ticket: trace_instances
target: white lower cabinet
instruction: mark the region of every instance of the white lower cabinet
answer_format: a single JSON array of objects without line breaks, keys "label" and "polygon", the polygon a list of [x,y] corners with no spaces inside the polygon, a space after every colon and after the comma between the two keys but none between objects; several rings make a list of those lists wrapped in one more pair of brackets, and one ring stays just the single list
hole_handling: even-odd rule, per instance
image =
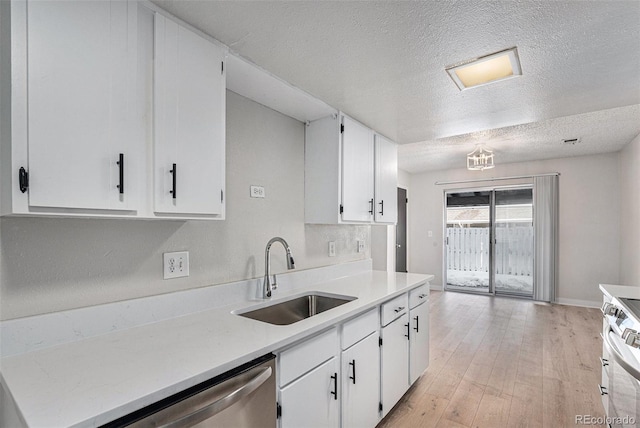
[{"label": "white lower cabinet", "polygon": [[278,399],[280,428],[317,427],[372,428],[387,414],[428,366],[429,356],[429,322],[428,285],[424,285],[387,301],[329,330],[294,345],[278,353]]},{"label": "white lower cabinet", "polygon": [[280,390],[281,413],[280,420],[280,427],[285,428],[315,427],[322,428],[339,426],[339,369],[338,358],[334,357],[294,381]]},{"label": "white lower cabinet", "polygon": [[340,420],[340,390],[339,335],[336,327],[329,330],[284,350],[278,354],[278,372],[279,398],[280,428],[313,427],[338,427]]},{"label": "white lower cabinet", "polygon": [[410,310],[410,338],[409,342],[410,352],[409,358],[410,372],[410,384],[414,383],[428,367],[429,359],[429,308],[428,301],[425,302]]},{"label": "white lower cabinet", "polygon": [[381,351],[381,387],[382,409],[382,416],[385,416],[404,394],[409,387],[409,381],[408,377],[409,367],[409,320],[407,312],[386,326],[383,327],[381,333],[382,342]]},{"label": "white lower cabinet", "polygon": [[375,308],[343,324],[341,338],[341,355],[342,427],[375,427],[379,420],[379,408],[380,396],[379,392],[380,380],[379,335],[379,326],[378,309]]}]

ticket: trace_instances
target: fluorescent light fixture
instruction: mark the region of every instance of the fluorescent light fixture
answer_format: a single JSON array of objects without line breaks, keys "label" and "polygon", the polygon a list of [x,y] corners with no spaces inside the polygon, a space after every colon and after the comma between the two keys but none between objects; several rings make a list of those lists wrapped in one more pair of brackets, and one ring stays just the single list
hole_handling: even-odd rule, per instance
[{"label": "fluorescent light fixture", "polygon": [[511,78],[522,74],[520,63],[516,47],[508,49],[458,64],[446,67],[446,70],[461,91],[462,90]]}]

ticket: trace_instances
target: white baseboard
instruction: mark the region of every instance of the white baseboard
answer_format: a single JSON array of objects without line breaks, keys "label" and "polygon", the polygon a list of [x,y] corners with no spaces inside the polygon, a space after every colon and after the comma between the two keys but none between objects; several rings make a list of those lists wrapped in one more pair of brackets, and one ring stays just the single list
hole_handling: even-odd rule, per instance
[{"label": "white baseboard", "polygon": [[443,291],[443,286],[441,285],[434,284],[430,284],[430,290],[439,291]]},{"label": "white baseboard", "polygon": [[596,308],[600,308],[602,302],[596,301],[583,300],[575,299],[559,298],[553,303],[564,305],[583,307]]}]

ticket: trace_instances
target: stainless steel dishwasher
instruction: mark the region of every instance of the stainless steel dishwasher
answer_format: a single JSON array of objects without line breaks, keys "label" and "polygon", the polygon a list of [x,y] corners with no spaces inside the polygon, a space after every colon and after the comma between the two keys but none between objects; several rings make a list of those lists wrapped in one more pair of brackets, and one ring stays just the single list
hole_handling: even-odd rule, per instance
[{"label": "stainless steel dishwasher", "polygon": [[162,427],[166,428],[205,427],[235,428],[276,427],[276,405],[275,358],[273,354],[268,354],[214,378],[167,398],[105,425],[103,427]]}]

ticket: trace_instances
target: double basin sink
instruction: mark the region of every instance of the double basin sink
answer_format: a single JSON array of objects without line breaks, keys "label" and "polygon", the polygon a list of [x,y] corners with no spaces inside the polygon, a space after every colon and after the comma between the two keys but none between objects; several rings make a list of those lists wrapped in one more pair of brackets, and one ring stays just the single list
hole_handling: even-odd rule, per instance
[{"label": "double basin sink", "polygon": [[292,298],[265,306],[259,305],[260,307],[253,310],[252,307],[232,312],[237,315],[275,325],[289,325],[342,305],[347,303],[356,299],[356,297],[331,294],[325,293],[310,292],[310,293]]}]

